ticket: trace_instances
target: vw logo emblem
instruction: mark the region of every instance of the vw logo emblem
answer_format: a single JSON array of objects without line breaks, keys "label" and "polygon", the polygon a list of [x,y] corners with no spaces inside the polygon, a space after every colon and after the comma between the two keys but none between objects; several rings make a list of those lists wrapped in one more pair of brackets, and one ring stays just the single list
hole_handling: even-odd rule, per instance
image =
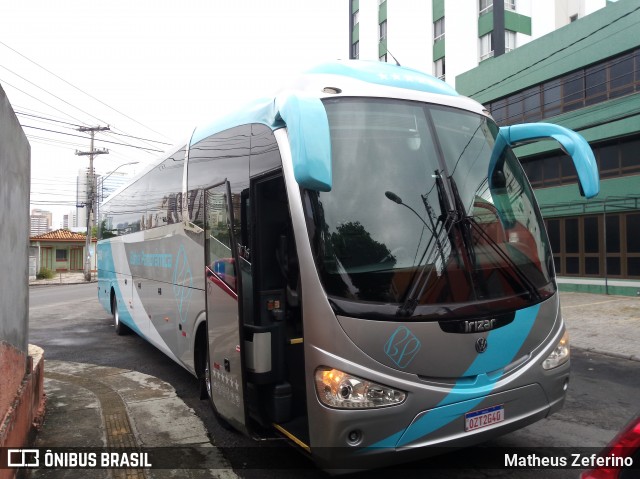
[{"label": "vw logo emblem", "polygon": [[483,353],[487,350],[488,344],[486,338],[482,337],[477,340],[475,344],[475,348],[478,353]]}]

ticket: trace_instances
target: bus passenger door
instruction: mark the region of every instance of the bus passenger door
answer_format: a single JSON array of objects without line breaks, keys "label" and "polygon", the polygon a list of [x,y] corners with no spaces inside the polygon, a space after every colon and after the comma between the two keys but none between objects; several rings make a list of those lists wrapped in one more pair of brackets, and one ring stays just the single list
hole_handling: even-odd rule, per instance
[{"label": "bus passenger door", "polygon": [[208,354],[210,381],[210,395],[215,410],[221,417],[238,430],[247,432],[244,392],[245,388],[244,365],[241,349],[243,343],[242,310],[242,281],[237,248],[231,247],[236,244],[234,229],[234,208],[239,209],[239,195],[232,195],[229,182],[225,182],[205,190],[205,250],[206,302],[208,337]]}]

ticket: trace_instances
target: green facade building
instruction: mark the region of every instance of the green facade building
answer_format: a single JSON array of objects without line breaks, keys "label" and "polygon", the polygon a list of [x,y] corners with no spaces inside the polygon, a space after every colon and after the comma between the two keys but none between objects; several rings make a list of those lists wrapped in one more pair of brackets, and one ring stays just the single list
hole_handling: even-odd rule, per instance
[{"label": "green facade building", "polygon": [[547,227],[561,290],[631,295],[640,295],[640,2],[636,0],[621,0],[502,56],[486,60],[476,68],[456,77],[456,90],[484,104],[501,126],[541,121],[559,124],[577,131],[587,139],[594,150],[601,177],[601,191],[598,197],[587,201],[580,195],[574,168],[570,159],[553,140],[518,147],[516,151],[535,190]]}]

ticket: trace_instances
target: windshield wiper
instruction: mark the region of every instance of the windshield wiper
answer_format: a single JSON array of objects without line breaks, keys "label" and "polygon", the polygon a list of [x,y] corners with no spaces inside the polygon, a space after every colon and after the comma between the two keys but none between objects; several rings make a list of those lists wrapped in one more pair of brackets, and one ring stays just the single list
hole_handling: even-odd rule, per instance
[{"label": "windshield wiper", "polygon": [[501,250],[497,242],[486,233],[473,217],[467,215],[454,179],[451,176],[449,179],[459,217],[460,228],[468,255],[473,265],[470,271],[474,279],[477,280],[475,269],[476,259],[475,248],[469,227],[474,228],[499,256],[507,262],[523,285],[528,291],[531,296],[540,299],[540,294],[535,285],[508,254]]},{"label": "windshield wiper", "polygon": [[542,298],[536,286],[526,274],[522,270],[516,262],[505,252],[501,249],[499,245],[477,222],[473,217],[465,217],[465,219],[480,235],[502,259],[506,261],[531,296],[538,300]]},{"label": "windshield wiper", "polygon": [[[449,207],[449,203],[439,171],[436,170],[434,175],[436,182],[440,207],[443,214],[437,219],[438,227],[434,221],[434,212],[428,201],[426,194],[420,196],[426,210],[430,225],[412,208],[402,202],[401,198],[391,191],[384,192],[387,198],[410,209],[422,222],[431,233],[431,237],[418,263],[422,265],[417,276],[412,279],[408,292],[403,303],[395,313],[399,316],[411,316],[417,307],[419,299],[423,294],[433,273],[437,268],[430,263],[439,254],[442,264],[442,269],[447,277],[445,250],[442,239],[442,232],[446,230],[444,237],[450,238],[451,231],[457,220],[457,213]],[[425,278],[425,272],[431,264],[431,269]],[[453,245],[451,238],[449,243]]]}]

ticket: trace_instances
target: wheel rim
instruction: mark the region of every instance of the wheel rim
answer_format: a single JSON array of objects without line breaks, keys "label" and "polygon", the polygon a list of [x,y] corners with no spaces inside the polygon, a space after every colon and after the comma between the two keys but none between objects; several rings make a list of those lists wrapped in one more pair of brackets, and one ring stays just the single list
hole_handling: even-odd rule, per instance
[{"label": "wheel rim", "polygon": [[114,322],[116,327],[120,326],[119,325],[119,313],[117,305],[117,301],[114,301]]},{"label": "wheel rim", "polygon": [[205,384],[208,395],[210,399],[212,395],[211,386],[210,373],[208,361],[207,360],[205,367],[204,376],[205,374]]}]

